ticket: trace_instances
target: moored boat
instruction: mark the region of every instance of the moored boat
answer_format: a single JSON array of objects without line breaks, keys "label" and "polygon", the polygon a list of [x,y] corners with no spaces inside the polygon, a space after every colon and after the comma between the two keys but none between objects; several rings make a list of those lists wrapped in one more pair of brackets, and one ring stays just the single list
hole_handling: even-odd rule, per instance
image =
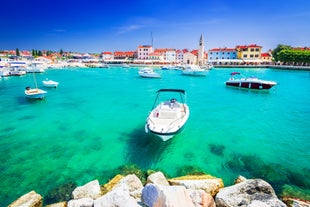
[{"label": "moored boat", "polygon": [[[185,99],[185,90],[179,89],[161,89],[157,91],[157,96],[154,103],[153,107],[146,120],[145,129],[146,133],[151,133],[165,141],[169,140],[181,131],[185,125],[189,117],[190,111]],[[180,101],[176,100],[176,95],[179,95]]]},{"label": "moored boat", "polygon": [[277,84],[276,82],[272,81],[265,80],[259,79],[256,77],[248,77],[248,78],[242,75],[241,73],[237,72],[232,72],[229,80],[225,82],[226,86],[234,87],[239,88],[251,89],[260,90],[267,90],[271,88]]},{"label": "moored boat", "polygon": [[138,73],[141,77],[148,78],[160,78],[160,74],[156,73],[153,69],[148,67],[143,67],[145,68],[140,69]]},{"label": "moored boat", "polygon": [[33,73],[33,77],[35,85],[35,88],[32,88],[28,86],[26,87],[25,92],[26,98],[33,99],[40,99],[42,100],[45,96],[45,95],[47,92],[43,90],[38,88],[36,80],[35,73]]},{"label": "moored boat", "polygon": [[55,88],[58,86],[59,82],[58,82],[51,80],[46,79],[45,81],[42,81],[44,86],[46,87],[50,87]]},{"label": "moored boat", "polygon": [[198,65],[186,65],[182,73],[183,75],[194,76],[206,76],[208,71],[199,67]]},{"label": "moored boat", "polygon": [[42,99],[46,96],[45,95],[47,92],[41,89],[35,88],[31,88],[28,86],[27,88],[26,86],[25,93],[26,97],[30,99]]}]

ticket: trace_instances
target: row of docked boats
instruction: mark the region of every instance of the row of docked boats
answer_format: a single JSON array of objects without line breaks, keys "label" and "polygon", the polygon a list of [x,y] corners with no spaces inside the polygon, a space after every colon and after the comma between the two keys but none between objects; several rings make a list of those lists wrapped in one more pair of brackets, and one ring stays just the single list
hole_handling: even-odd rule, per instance
[{"label": "row of docked boats", "polygon": [[[209,69],[211,69],[212,68],[205,69],[207,68],[203,68],[197,65],[187,65],[183,66],[166,66],[162,67],[162,70],[181,70],[183,75],[194,76],[206,76]],[[153,68],[147,67],[141,68],[138,72],[139,75],[144,78],[159,78],[161,77],[159,73],[155,72]],[[170,69],[167,69],[168,68]]]},{"label": "row of docked boats", "polygon": [[37,61],[34,61],[28,64],[27,62],[21,61],[10,61],[12,62],[7,62],[4,64],[0,65],[0,75],[1,77],[12,76],[21,76],[26,74],[27,73],[34,73],[32,72],[38,73],[42,73],[46,70],[48,66],[45,63]]}]

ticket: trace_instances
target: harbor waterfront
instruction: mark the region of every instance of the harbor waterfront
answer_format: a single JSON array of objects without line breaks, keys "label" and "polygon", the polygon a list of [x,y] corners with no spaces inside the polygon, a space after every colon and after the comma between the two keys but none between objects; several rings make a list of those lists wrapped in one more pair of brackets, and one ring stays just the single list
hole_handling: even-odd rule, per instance
[{"label": "harbor waterfront", "polygon": [[[102,183],[106,182],[119,172],[120,167],[133,164],[144,170],[150,169],[160,170],[170,177],[180,176],[193,171],[204,172],[223,179],[226,186],[230,185],[239,174],[249,178],[261,178],[269,182],[279,194],[287,185],[308,193],[310,188],[310,150],[310,127],[310,75],[309,71],[295,71],[260,68],[221,68],[210,70],[205,77],[193,77],[181,75],[182,71],[172,70],[156,70],[161,74],[161,79],[146,79],[139,77],[137,68],[110,67],[102,69],[97,68],[51,69],[36,75],[38,86],[43,87],[42,81],[47,78],[59,82],[59,88],[46,88],[46,99],[37,101],[25,99],[24,88],[34,83],[31,75],[16,77],[5,77],[0,80],[0,163],[0,199],[2,205],[6,206],[22,195],[33,190],[45,197],[57,187],[73,182],[80,186],[96,178]],[[166,142],[145,133],[144,126],[147,116],[151,109],[157,90],[162,88],[181,88],[187,92],[187,101],[191,113],[183,132]],[[267,92],[227,88],[224,83],[233,71],[277,82],[276,86]]]}]

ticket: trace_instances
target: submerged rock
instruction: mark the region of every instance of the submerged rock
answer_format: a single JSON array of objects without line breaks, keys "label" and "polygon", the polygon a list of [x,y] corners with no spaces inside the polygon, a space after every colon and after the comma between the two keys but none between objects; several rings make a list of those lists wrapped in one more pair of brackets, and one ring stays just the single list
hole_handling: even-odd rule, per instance
[{"label": "submerged rock", "polygon": [[287,207],[284,203],[278,199],[271,185],[264,181],[260,179],[249,179],[240,183],[227,187],[220,189],[216,196],[215,201],[217,207],[227,207],[242,206],[246,207],[246,206],[279,207]]}]

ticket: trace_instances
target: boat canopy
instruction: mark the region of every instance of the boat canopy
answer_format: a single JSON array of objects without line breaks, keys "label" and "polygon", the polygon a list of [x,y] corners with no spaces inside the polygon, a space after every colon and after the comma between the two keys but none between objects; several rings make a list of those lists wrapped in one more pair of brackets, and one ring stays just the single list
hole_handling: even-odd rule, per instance
[{"label": "boat canopy", "polygon": [[231,75],[240,75],[240,73],[238,72],[232,72]]},{"label": "boat canopy", "polygon": [[157,92],[157,93],[162,92],[177,92],[185,94],[185,90],[179,89],[159,89]]}]

